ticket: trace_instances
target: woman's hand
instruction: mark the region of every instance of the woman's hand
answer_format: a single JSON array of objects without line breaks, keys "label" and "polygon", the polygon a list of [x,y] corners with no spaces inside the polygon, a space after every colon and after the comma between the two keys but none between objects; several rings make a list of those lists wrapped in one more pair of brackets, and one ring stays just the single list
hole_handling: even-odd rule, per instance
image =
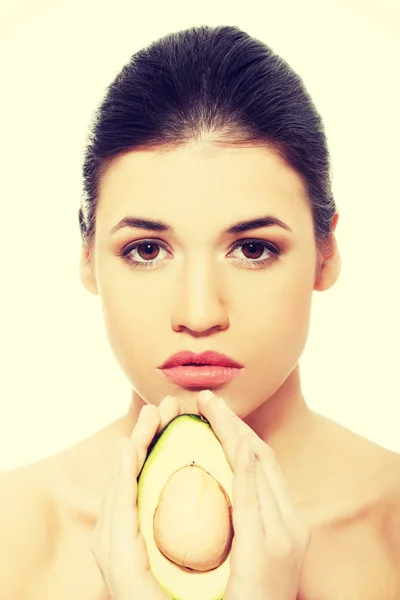
[{"label": "woman's hand", "polygon": [[289,498],[286,483],[271,448],[260,439],[236,414],[231,411],[224,401],[207,390],[199,393],[198,408],[210,424],[221,443],[234,472],[233,489],[233,516],[234,536],[230,560],[231,574],[223,600],[295,600],[297,596],[301,572],[310,539],[310,535]]},{"label": "woman's hand", "polygon": [[137,478],[146,458],[148,448],[155,435],[159,432],[174,418],[184,411],[175,398],[166,397],[159,406],[147,405],[142,408],[138,421],[130,437],[119,440],[118,457],[112,473],[104,491],[99,519],[92,534],[91,549],[112,600],[169,600],[169,596],[160,587],[151,572],[145,542],[139,530],[137,507]]}]

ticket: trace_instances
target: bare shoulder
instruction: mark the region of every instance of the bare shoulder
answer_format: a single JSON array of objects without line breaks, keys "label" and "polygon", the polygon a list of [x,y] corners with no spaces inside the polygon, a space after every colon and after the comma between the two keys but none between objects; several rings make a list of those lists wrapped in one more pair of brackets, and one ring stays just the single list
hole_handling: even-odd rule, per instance
[{"label": "bare shoulder", "polygon": [[400,455],[398,454],[391,458],[388,472],[389,484],[387,490],[382,499],[379,511],[379,524],[380,536],[390,559],[400,574]]},{"label": "bare shoulder", "polygon": [[345,481],[350,483],[350,494],[343,495],[343,506],[338,502],[338,519],[333,519],[334,523],[350,523],[355,527],[360,527],[359,531],[371,533],[371,539],[376,539],[382,551],[386,561],[399,576],[400,585],[400,454],[384,447],[351,431],[339,424],[323,418],[324,422],[334,441],[333,446],[341,451],[347,459],[346,464],[342,463],[340,470]]},{"label": "bare shoulder", "polygon": [[27,590],[34,579],[41,573],[52,554],[52,543],[55,538],[56,520],[56,512],[54,504],[51,499],[46,493],[42,480],[40,467],[34,464],[4,472],[0,474],[0,529],[1,533],[0,546],[0,598],[6,598],[12,600],[25,600],[29,598]]}]

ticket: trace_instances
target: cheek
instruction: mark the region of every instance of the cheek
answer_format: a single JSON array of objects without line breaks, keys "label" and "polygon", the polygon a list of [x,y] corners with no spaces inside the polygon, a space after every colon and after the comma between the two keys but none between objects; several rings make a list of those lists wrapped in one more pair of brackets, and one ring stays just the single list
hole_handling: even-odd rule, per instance
[{"label": "cheek", "polygon": [[101,297],[102,309],[107,337],[118,361],[125,372],[131,370],[132,364],[141,365],[153,346],[157,343],[157,332],[161,332],[160,321],[160,314],[159,295],[148,294],[147,291],[141,294],[139,289],[132,290],[120,285],[116,281],[114,286],[110,283],[102,288]]},{"label": "cheek", "polygon": [[308,263],[302,267],[300,264],[268,274],[264,279],[260,279],[250,286],[237,297],[236,320],[237,339],[247,340],[247,345],[250,352],[250,364],[259,365],[265,357],[273,361],[290,360],[302,352],[308,335],[310,320],[313,289],[313,276]]},{"label": "cheek", "polygon": [[240,307],[237,307],[238,313],[247,314],[249,319],[265,321],[271,327],[278,326],[284,326],[288,320],[301,321],[311,301],[314,285],[313,273],[309,261],[305,264],[298,261],[292,263],[284,267],[278,267],[270,272],[260,273],[260,277],[249,278],[245,285],[237,286],[232,304],[240,303]]},{"label": "cheek", "polygon": [[311,312],[313,280],[299,270],[290,274],[286,271],[287,279],[279,281],[276,279],[273,286],[271,277],[265,287],[259,285],[255,303],[247,304],[247,316],[241,320],[239,314],[244,314],[242,304],[242,311],[238,310],[238,337],[235,332],[234,338],[239,341],[238,348],[242,349],[242,355],[248,367],[246,377],[241,381],[239,377],[232,385],[232,407],[243,419],[260,406],[279,389],[288,378],[298,363],[304,349],[308,336]]},{"label": "cheek", "polygon": [[276,317],[278,321],[286,323],[286,329],[293,332],[293,335],[300,333],[309,327],[314,281],[312,277],[304,276],[300,270],[295,273],[292,273],[292,277],[286,283],[281,290],[280,301],[276,311]]}]

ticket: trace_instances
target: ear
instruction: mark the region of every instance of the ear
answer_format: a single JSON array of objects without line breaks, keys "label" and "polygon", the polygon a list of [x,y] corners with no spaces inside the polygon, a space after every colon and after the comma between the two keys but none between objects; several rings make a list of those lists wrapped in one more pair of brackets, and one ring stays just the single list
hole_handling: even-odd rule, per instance
[{"label": "ear", "polygon": [[82,283],[86,290],[95,295],[98,295],[98,290],[95,276],[93,252],[83,244],[82,245],[80,264],[80,278]]},{"label": "ear", "polygon": [[325,291],[335,284],[339,276],[341,269],[341,258],[338,249],[335,235],[335,231],[339,216],[340,215],[336,212],[332,221],[332,231],[329,240],[324,244],[323,248],[319,251],[318,262],[318,266],[314,288],[317,291]]}]

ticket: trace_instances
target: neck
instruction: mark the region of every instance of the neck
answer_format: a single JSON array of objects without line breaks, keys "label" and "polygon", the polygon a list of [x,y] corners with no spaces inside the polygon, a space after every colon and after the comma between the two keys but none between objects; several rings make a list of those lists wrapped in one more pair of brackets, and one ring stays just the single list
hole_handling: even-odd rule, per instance
[{"label": "neck", "polygon": [[[324,506],[344,491],[354,488],[357,470],[361,473],[373,466],[376,472],[382,461],[371,443],[360,444],[359,438],[335,423],[310,410],[306,404],[301,390],[299,368],[297,366],[278,390],[263,404],[244,419],[259,437],[272,448],[289,487],[291,498],[300,507],[315,514],[316,506]],[[133,391],[131,404],[126,414],[90,438],[72,448],[64,455],[64,469],[56,465],[56,473],[64,471],[69,474],[68,481],[73,480],[75,497],[69,499],[71,505],[75,505],[91,523],[98,515],[99,498],[115,462],[116,440],[122,436],[130,436],[145,402]],[[361,464],[356,468],[354,461],[357,456],[362,456]],[[49,479],[53,482],[58,480],[53,473]]]},{"label": "neck", "polygon": [[305,401],[301,388],[300,372],[298,364],[290,375],[275,393],[263,404],[244,419],[257,435],[273,450],[280,468],[288,483],[292,498],[298,504],[307,504],[310,500],[319,496],[319,477],[313,477],[320,471],[320,467],[323,462],[321,440],[324,436],[327,420],[309,409]]},{"label": "neck", "polygon": [[299,365],[297,365],[290,375],[275,393],[263,404],[244,419],[257,435],[262,439],[273,449],[283,469],[286,463],[292,463],[295,456],[301,455],[305,444],[313,438],[317,423],[316,414],[309,409],[305,401],[301,388]]},{"label": "neck", "polygon": [[[258,408],[243,419],[261,439],[273,449],[280,468],[287,482],[292,500],[298,505],[308,510],[317,505],[323,506],[339,495],[353,489],[355,482],[354,465],[349,469],[351,456],[354,464],[355,444],[359,449],[360,438],[336,423],[310,410],[305,401],[301,388],[299,364],[298,364],[277,391]],[[125,435],[129,435],[136,422],[141,409],[146,404],[137,393],[133,391],[131,405],[124,419]],[[371,451],[372,444],[363,444],[363,455]],[[359,471],[365,470],[365,460]]]}]

